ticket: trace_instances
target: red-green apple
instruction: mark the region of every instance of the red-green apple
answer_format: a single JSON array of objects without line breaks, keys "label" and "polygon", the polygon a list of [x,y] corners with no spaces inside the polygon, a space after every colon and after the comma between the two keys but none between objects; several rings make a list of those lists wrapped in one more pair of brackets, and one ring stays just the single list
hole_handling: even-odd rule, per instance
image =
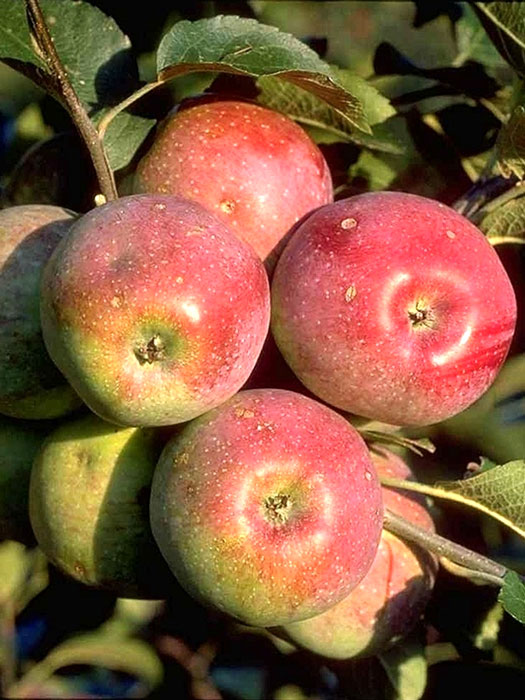
[{"label": "red-green apple", "polygon": [[300,380],[316,395],[332,405],[355,414],[398,425],[421,425],[438,422],[464,409],[485,392],[492,383],[508,352],[516,321],[516,301],[512,285],[494,249],[472,223],[442,203],[411,194],[395,192],[373,192],[341,200],[316,210],[298,227],[278,261],[272,285],[272,328],[278,347]]},{"label": "red-green apple", "polygon": [[[325,612],[309,619],[286,625],[279,633],[300,646],[327,657],[343,659],[375,655],[383,651],[409,633],[423,613],[430,596],[435,578],[437,562],[429,552],[412,546],[384,529],[373,564],[363,580],[348,596]],[[434,532],[433,520],[419,498],[412,494],[383,487],[383,502],[385,507],[420,527]],[[379,476],[412,479],[411,470],[398,456],[383,448],[375,447],[371,454]]]},{"label": "red-green apple", "polygon": [[91,414],[60,426],[48,436],[35,458],[30,480],[29,499],[30,519],[37,542],[50,561],[64,573],[87,585],[111,591],[122,597],[161,598],[177,586],[153,539],[149,525],[149,494],[153,472],[164,443],[161,433],[153,428],[122,428],[108,423]]},{"label": "red-green apple", "polygon": [[174,196],[142,194],[123,197],[86,214],[73,226],[67,239],[56,250],[45,269],[42,284],[42,330],[49,353],[87,405],[102,418],[123,425],[169,425],[189,420],[227,400],[243,385],[254,366],[267,333],[269,321],[269,291],[266,270],[251,248],[234,236],[221,221],[198,204]]},{"label": "red-green apple", "polygon": [[165,119],[150,150],[138,164],[134,187],[137,192],[171,193],[195,200],[222,218],[240,238],[249,243],[268,266],[272,268],[277,253],[273,250],[291,226],[307,212],[333,200],[332,182],[328,166],[321,152],[304,130],[284,115],[255,104],[233,100],[215,100],[206,97],[204,102],[192,100],[187,108],[180,108]]},{"label": "red-green apple", "polygon": [[382,524],[382,494],[372,460],[361,436],[342,416],[315,401],[291,391],[265,389],[240,392],[226,403],[187,425],[164,449],[153,477],[150,513],[153,534],[169,566],[183,587],[195,598],[254,626],[271,626],[302,619],[320,613],[346,596],[366,574],[377,550]]},{"label": "red-green apple", "polygon": [[42,270],[57,245],[66,235],[75,219],[75,213],[56,206],[35,204],[12,207],[0,211],[0,413],[17,418],[40,419],[57,417],[67,413],[80,405],[81,401],[51,360],[46,350],[42,337],[40,318],[40,285]]}]

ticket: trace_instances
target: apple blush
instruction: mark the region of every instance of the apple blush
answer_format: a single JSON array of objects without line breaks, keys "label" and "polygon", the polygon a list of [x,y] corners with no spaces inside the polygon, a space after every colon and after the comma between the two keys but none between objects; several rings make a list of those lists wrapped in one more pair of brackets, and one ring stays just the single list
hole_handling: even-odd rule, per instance
[{"label": "apple blush", "polygon": [[[337,604],[320,615],[288,625],[276,632],[301,647],[330,658],[347,659],[357,657],[367,657],[381,653],[407,635],[418,622],[430,598],[437,570],[437,560],[429,551],[410,544],[383,529],[379,546],[372,565],[364,578],[350,594]],[[382,487],[384,507],[422,528],[434,532],[434,524],[420,495]],[[414,478],[411,471],[401,458],[384,448],[375,445],[370,453],[380,477],[393,477],[406,480]]]},{"label": "apple blush", "polygon": [[333,200],[333,189],[329,168],[320,150],[301,127],[284,115],[256,104],[234,100],[207,98],[189,101],[167,117],[161,126],[150,150],[138,164],[134,186],[134,191],[176,194],[197,201],[222,219],[236,235],[250,244],[270,269],[274,265],[276,254],[275,247],[293,224],[309,211]]},{"label": "apple blush", "polygon": [[131,426],[170,425],[190,420],[230,398],[246,381],[255,364],[266,336],[269,322],[269,285],[264,266],[249,246],[235,237],[223,223],[197,203],[172,196],[143,194],[124,197],[87,213],[73,225],[67,238],[58,246],[43,273],[41,300],[42,334],[51,357],[92,411],[112,423]]},{"label": "apple blush", "polygon": [[344,598],[365,576],[376,553],[382,526],[382,505],[381,490],[373,462],[361,436],[343,417],[316,401],[290,391],[263,389],[241,392],[227,402],[185,426],[181,432],[166,445],[154,472],[150,505],[150,517],[153,534],[173,573],[191,596],[246,623],[257,626],[271,626],[304,619],[320,613]]},{"label": "apple blush", "polygon": [[505,359],[516,325],[516,301],[513,287],[497,254],[481,232],[468,220],[444,204],[416,195],[394,192],[381,192],[359,195],[321,207],[305,219],[292,236],[278,262],[272,284],[272,330],[279,349],[297,376],[317,397],[345,411],[396,425],[424,425],[441,421],[465,409],[488,389]]}]

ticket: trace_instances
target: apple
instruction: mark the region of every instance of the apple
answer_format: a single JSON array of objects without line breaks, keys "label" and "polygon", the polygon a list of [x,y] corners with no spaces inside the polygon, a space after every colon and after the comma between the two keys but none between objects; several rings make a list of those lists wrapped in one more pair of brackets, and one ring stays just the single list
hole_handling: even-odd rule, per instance
[{"label": "apple", "polygon": [[477,452],[500,464],[514,460],[523,459],[525,452],[525,353],[511,357],[507,360],[489,390],[469,408],[446,421],[425,430],[433,439],[444,437],[477,450]]},{"label": "apple", "polygon": [[516,300],[512,285],[494,249],[472,223],[442,203],[402,192],[373,192],[341,200],[316,210],[299,226],[280,257],[272,283],[272,331],[280,351],[300,380],[317,396],[336,407],[358,415],[396,425],[422,425],[437,422],[463,410],[488,389],[506,357],[516,324]]},{"label": "apple", "polygon": [[[423,612],[430,597],[435,578],[437,561],[428,551],[414,547],[387,531],[383,531],[378,549],[372,566],[358,586],[344,599],[320,615],[284,626],[278,633],[305,649],[330,658],[344,659],[376,655],[399,641],[411,631]],[[433,522],[426,508],[416,495],[383,487],[383,502],[385,507],[415,524],[430,531],[434,531]],[[382,447],[374,446],[371,454],[379,475],[404,479],[413,478],[409,468],[400,457]]]},{"label": "apple", "polygon": [[382,498],[376,471],[362,437],[343,417],[308,397],[285,390],[265,389],[241,392],[216,409],[189,423],[165,448],[159,460],[152,482],[150,513],[153,534],[174,575],[192,597],[255,627],[277,625],[316,615],[345,597],[367,573],[376,552],[382,527]]},{"label": "apple", "polygon": [[284,115],[256,104],[235,100],[214,99],[207,97],[188,102],[165,119],[149,151],[137,165],[134,188],[138,192],[171,193],[195,200],[223,219],[239,237],[250,244],[271,270],[277,255],[276,246],[291,226],[307,212],[333,200],[333,188],[328,166],[320,150],[301,127]]},{"label": "apple", "polygon": [[30,476],[33,460],[47,435],[56,426],[54,422],[44,421],[29,421],[17,420],[6,417],[0,417],[0,540],[12,539],[28,545],[34,545],[34,538],[29,520],[28,507]]},{"label": "apple", "polygon": [[251,248],[234,236],[220,220],[196,203],[170,195],[143,194],[126,196],[87,213],[73,226],[67,239],[56,249],[43,274],[41,311],[43,335],[51,357],[92,411],[108,421],[124,425],[169,425],[187,421],[225,401],[241,387],[254,367],[269,326],[269,285],[264,267]]},{"label": "apple", "polygon": [[4,193],[4,201],[10,206],[39,203],[44,204],[52,204],[70,208],[78,212],[93,208],[94,198],[98,191],[94,169],[88,151],[75,132],[62,132],[40,141],[35,144],[25,152],[12,171]]},{"label": "apple", "polygon": [[62,572],[86,585],[111,591],[122,597],[162,598],[176,585],[152,537],[149,525],[149,493],[153,472],[164,443],[158,431],[152,428],[123,428],[108,423],[90,414],[79,419],[64,423],[50,434],[35,457],[29,488],[29,515],[37,542],[48,559]]},{"label": "apple", "polygon": [[0,413],[17,418],[39,419],[52,418],[64,415],[80,405],[81,401],[50,359],[43,342],[40,321],[40,285],[42,270],[57,245],[66,235],[75,219],[75,213],[59,207],[48,205],[23,205],[0,210]]}]

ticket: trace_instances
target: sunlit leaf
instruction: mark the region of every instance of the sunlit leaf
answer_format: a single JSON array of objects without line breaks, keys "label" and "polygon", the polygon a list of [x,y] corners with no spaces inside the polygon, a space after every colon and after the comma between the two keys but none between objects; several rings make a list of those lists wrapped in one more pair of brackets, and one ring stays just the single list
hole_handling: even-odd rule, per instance
[{"label": "sunlit leaf", "polygon": [[486,67],[496,67],[504,65],[504,60],[494,46],[472,7],[468,3],[463,3],[462,8],[462,15],[459,20],[455,23],[455,30],[458,49],[458,53],[454,61],[454,65],[461,65],[468,60],[474,60],[480,62]]},{"label": "sunlit leaf", "polygon": [[496,146],[496,151],[499,168],[504,176],[509,177],[512,173],[521,180],[525,177],[525,107],[519,105],[513,112],[508,121],[501,129],[498,135]]},{"label": "sunlit leaf", "polygon": [[525,243],[525,197],[524,196],[511,200],[490,213],[479,222],[479,227],[493,244],[508,242],[517,243]]},{"label": "sunlit leaf", "polygon": [[329,65],[325,62],[311,49],[292,35],[280,31],[274,27],[262,24],[252,19],[221,15],[192,22],[186,20],[177,23],[163,37],[157,53],[157,68],[159,80],[164,80],[191,72],[198,71],[226,72],[257,77],[273,75],[290,82],[316,95],[337,110],[356,128],[369,133],[370,127],[366,120],[360,100],[337,81]]},{"label": "sunlit leaf", "polygon": [[160,684],[163,674],[162,664],[158,656],[151,646],[142,640],[130,638],[120,638],[116,640],[109,636],[105,638],[103,634],[93,633],[88,633],[70,639],[54,648],[44,659],[33,666],[11,690],[16,697],[25,697],[24,693],[50,678],[58,670],[65,667],[75,665],[85,665],[96,666],[126,673],[141,679],[150,690]]},{"label": "sunlit leaf", "polygon": [[520,1],[498,2],[478,2],[474,4],[485,29],[503,58],[519,73],[525,74],[525,5]]},{"label": "sunlit leaf", "polygon": [[390,649],[379,654],[379,659],[394,689],[394,700],[419,700],[423,695],[427,682],[427,662],[422,644],[414,638],[395,645]]},{"label": "sunlit leaf", "polygon": [[475,476],[466,479],[446,482],[436,482],[435,489],[457,496],[456,500],[478,507],[510,527],[524,538],[525,536],[525,499],[523,495],[525,491],[525,460],[516,460],[482,472]]}]

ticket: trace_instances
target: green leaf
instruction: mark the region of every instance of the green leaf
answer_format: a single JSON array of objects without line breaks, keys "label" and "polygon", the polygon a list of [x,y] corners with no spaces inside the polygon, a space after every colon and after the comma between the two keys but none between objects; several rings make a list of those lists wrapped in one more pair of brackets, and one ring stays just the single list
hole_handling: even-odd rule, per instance
[{"label": "green leaf", "polygon": [[455,24],[456,37],[458,49],[458,53],[453,63],[454,66],[460,66],[469,60],[475,60],[487,67],[493,68],[505,65],[505,62],[494,46],[472,7],[464,2],[461,8],[462,12],[462,16]]},{"label": "green leaf", "polygon": [[505,576],[503,586],[499,594],[498,599],[507,613],[508,613],[518,621],[525,624],[525,585],[518,574],[510,569]]},{"label": "green leaf", "polygon": [[474,646],[479,649],[485,651],[494,649],[497,643],[501,624],[503,616],[503,608],[500,602],[496,602],[487,612],[481,621],[473,639]]},{"label": "green leaf", "polygon": [[395,692],[394,696],[395,700],[419,700],[423,695],[427,682],[427,665],[423,645],[414,638],[410,638],[380,654],[379,659],[386,672]]},{"label": "green leaf", "polygon": [[420,456],[425,452],[431,453],[435,452],[435,445],[427,438],[420,438],[416,439],[410,438],[398,433],[385,432],[374,430],[369,430],[365,429],[359,430],[363,438],[368,442],[378,442],[405,448],[412,451]]},{"label": "green leaf", "polygon": [[29,63],[41,68],[46,68],[45,64],[42,60],[35,52],[26,18],[25,4],[23,0],[0,0],[0,14],[2,21],[0,24],[0,59],[8,58],[25,63]]},{"label": "green leaf", "polygon": [[446,482],[437,482],[433,487],[436,491],[443,490],[445,498],[447,494],[453,494],[457,500],[477,508],[499,520],[525,538],[525,500],[523,496],[525,489],[525,460],[515,460],[482,472],[475,476],[466,479]]},{"label": "green leaf", "polygon": [[515,108],[506,124],[500,130],[496,144],[496,152],[498,165],[503,175],[508,178],[512,173],[521,180],[525,178],[525,107],[520,105]]},{"label": "green leaf", "polygon": [[54,648],[45,658],[30,669],[21,680],[10,689],[15,697],[25,697],[24,693],[50,678],[55,672],[62,668],[73,665],[85,665],[98,666],[116,671],[124,672],[139,678],[151,689],[160,684],[163,674],[162,663],[152,647],[142,640],[130,638],[120,638],[116,640],[109,635],[106,639],[103,634],[93,633],[88,633],[70,639]]},{"label": "green leaf", "polygon": [[[128,165],[133,158],[149,132],[156,123],[156,119],[150,119],[136,115],[123,111],[118,114],[110,123],[105,133],[103,142],[106,151],[110,166],[113,170],[117,170]],[[98,113],[97,118],[103,115]]]},{"label": "green leaf", "polygon": [[504,59],[520,74],[525,75],[525,5],[521,2],[478,2],[474,4],[483,25],[494,44]]},{"label": "green leaf", "polygon": [[506,242],[519,243],[525,243],[525,197],[523,196],[511,200],[486,215],[478,225],[492,243],[495,244]]},{"label": "green leaf", "polygon": [[262,24],[252,19],[220,15],[216,17],[192,22],[184,20],[175,24],[162,39],[157,54],[158,80],[167,80],[173,77],[196,71],[224,72],[255,77],[276,76],[302,88],[328,103],[356,128],[366,133],[371,131],[364,114],[361,102],[338,82],[329,66],[311,49],[292,35],[280,31],[274,27]]},{"label": "green leaf", "polygon": [[[130,41],[113,20],[91,4],[78,0],[67,2],[60,0],[41,0],[40,5],[58,54],[81,101],[92,107],[117,102],[136,88],[138,80],[138,73],[136,63],[131,53]],[[2,21],[0,32],[0,58],[27,75],[36,83],[50,90],[50,71],[36,51],[34,41],[30,33],[23,0],[0,0],[0,14]]]},{"label": "green leaf", "polygon": [[351,142],[379,151],[398,154],[404,152],[404,144],[398,139],[397,134],[382,123],[377,123],[381,118],[381,111],[385,119],[395,113],[388,100],[356,75],[356,83],[363,82],[368,89],[362,89],[360,97],[366,97],[362,102],[366,118],[373,127],[370,135],[357,129],[335,109],[312,93],[293,84],[270,76],[263,76],[256,81],[259,89],[258,102],[271,109],[285,114],[308,129],[317,143]]},{"label": "green leaf", "polygon": [[26,548],[21,544],[14,541],[8,540],[0,544],[0,605],[15,599],[23,586],[30,569],[30,558],[27,554]]}]

